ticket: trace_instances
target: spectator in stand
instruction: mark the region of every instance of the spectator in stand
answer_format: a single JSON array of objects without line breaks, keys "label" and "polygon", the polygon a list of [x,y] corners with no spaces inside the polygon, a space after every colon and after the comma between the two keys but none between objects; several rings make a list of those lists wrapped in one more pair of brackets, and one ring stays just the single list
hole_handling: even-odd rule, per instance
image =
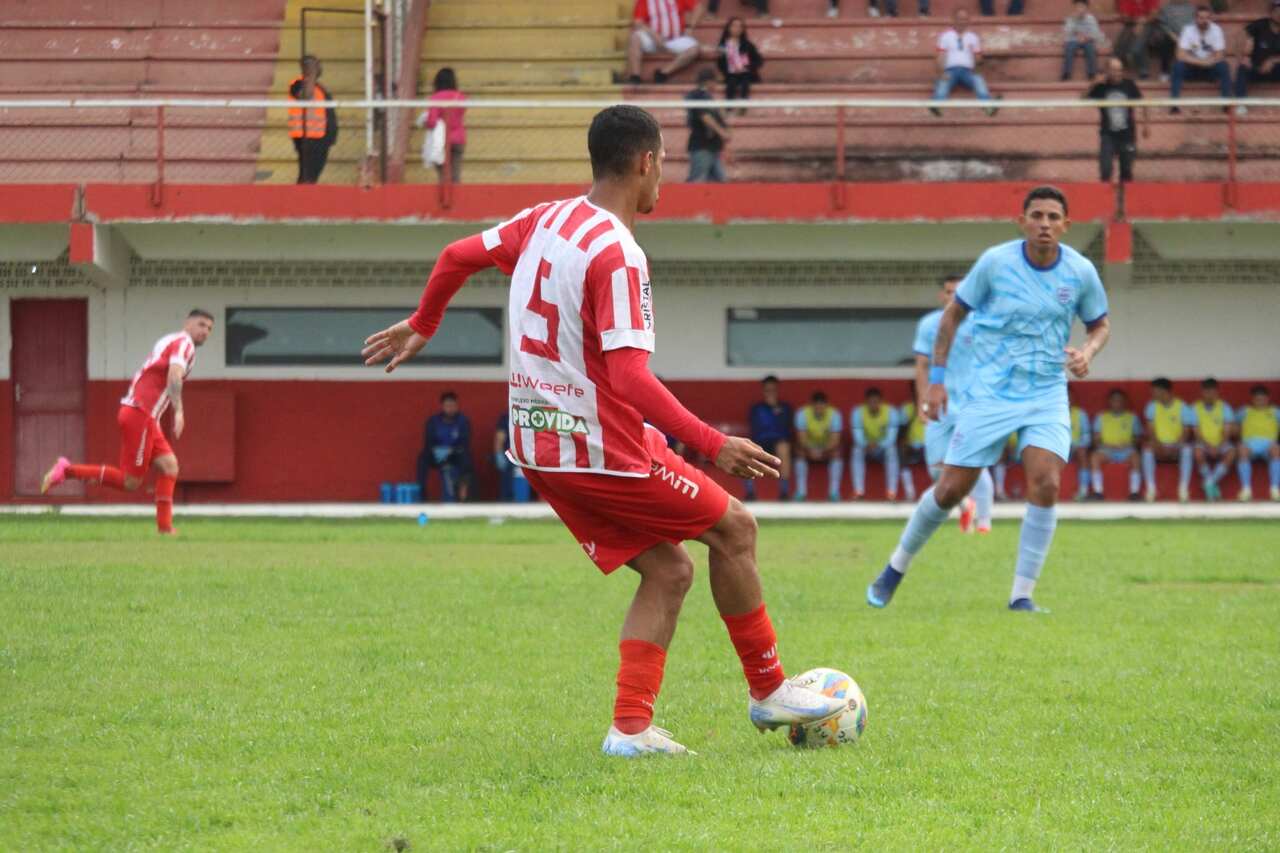
[{"label": "spectator in stand", "polygon": [[717,65],[725,80],[726,100],[749,99],[751,84],[760,82],[759,69],[764,64],[764,60],[755,45],[749,39],[744,21],[738,17],[733,17],[727,23],[722,32],[718,46]]},{"label": "spectator in stand", "polygon": [[[1213,12],[1207,5],[1197,7],[1194,22],[1183,29],[1178,41],[1177,58],[1173,67],[1170,98],[1179,98],[1185,80],[1213,81],[1218,83],[1222,98],[1229,98],[1231,93],[1230,69],[1225,59],[1225,36],[1220,26],[1213,22]],[[1181,113],[1180,107],[1175,106],[1169,111],[1173,114]]]},{"label": "spectator in stand", "polygon": [[[1114,160],[1118,158],[1120,163],[1120,181],[1124,184],[1133,180],[1133,168],[1136,157],[1136,140],[1135,111],[1130,105],[1100,107],[1100,144],[1099,153],[1100,181],[1110,183]],[[1121,101],[1141,99],[1142,95],[1136,84],[1124,76],[1124,66],[1120,59],[1113,56],[1106,61],[1106,77],[1092,86],[1086,94],[1086,98],[1104,101]],[[1149,127],[1144,126],[1144,133],[1149,133]]]},{"label": "spectator in stand", "polygon": [[[1255,20],[1245,27],[1246,38],[1240,62],[1236,72],[1235,95],[1239,98],[1247,97],[1249,83],[1266,81],[1280,83],[1280,0],[1271,0],[1268,17]],[[1237,113],[1243,115],[1247,111],[1243,105],[1238,105]]]},{"label": "spectator in stand", "polygon": [[[1010,0],[1006,10],[1006,15],[1011,16],[1017,16],[1022,14],[1024,10],[1024,0]],[[985,16],[991,16],[995,15],[995,4],[994,0],[980,0],[980,6],[981,14]]]},{"label": "spectator in stand", "polygon": [[[1149,43],[1151,48],[1159,57],[1161,69],[1160,82],[1169,81],[1180,35],[1187,25],[1194,23],[1196,12],[1196,6],[1193,0],[1168,0],[1160,8],[1156,18],[1156,26]],[[1144,59],[1143,72],[1147,68]]]},{"label": "spectator in stand", "polygon": [[1191,437],[1192,415],[1190,407],[1174,396],[1170,380],[1160,377],[1151,382],[1153,398],[1144,410],[1146,425],[1141,461],[1146,487],[1146,499],[1149,503],[1157,499],[1156,476],[1156,463],[1177,463],[1179,467],[1178,500],[1185,503],[1189,500],[1189,486],[1192,472],[1193,456],[1190,441]]},{"label": "spectator in stand", "polygon": [[916,499],[916,491],[913,472],[913,466],[926,462],[926,424],[917,411],[919,398],[916,382],[912,380],[909,384],[909,400],[899,409],[900,439],[901,481],[905,500],[913,503]]},{"label": "spectator in stand", "polygon": [[329,150],[336,140],[338,129],[336,110],[313,105],[334,99],[319,81],[323,67],[316,56],[308,54],[301,59],[301,75],[290,82],[288,97],[291,102],[308,102],[310,106],[291,106],[288,110],[288,128],[298,159],[298,184],[316,184],[326,164]]},{"label": "spectator in stand", "polygon": [[[725,143],[732,137],[719,110],[704,108],[690,108],[687,112],[687,120],[689,129],[688,146],[690,169],[687,181],[691,183],[702,182],[725,182],[725,173],[721,155]],[[716,76],[715,71],[709,68],[701,68],[697,75],[697,87],[684,98],[689,101],[704,101],[715,99],[710,87]]]},{"label": "spectator in stand", "polygon": [[432,468],[439,468],[442,484],[442,500],[446,502],[467,501],[472,471],[470,452],[471,428],[468,418],[460,411],[457,395],[450,390],[440,396],[441,411],[429,418],[424,429],[423,448],[418,458],[417,471],[423,499],[427,499],[429,474]]},{"label": "spectator in stand", "polygon": [[1121,32],[1117,35],[1113,48],[1113,56],[1120,58],[1127,69],[1135,71],[1143,79],[1147,78],[1149,63],[1149,53],[1153,39],[1160,30],[1156,20],[1161,0],[1117,0],[1116,10],[1122,21]]},{"label": "spectator in stand", "polygon": [[[885,15],[889,17],[898,17],[898,0],[868,0],[868,13],[870,17],[880,17],[882,8]],[[929,0],[918,0],[918,12],[921,17],[927,17],[930,12],[930,5]]]},{"label": "spectator in stand", "polygon": [[1127,393],[1121,389],[1116,388],[1109,391],[1107,409],[1094,418],[1093,433],[1096,446],[1091,457],[1093,500],[1103,500],[1104,492],[1103,463],[1128,464],[1130,468],[1129,481],[1130,500],[1139,500],[1141,484],[1139,455],[1136,447],[1142,436],[1142,425],[1136,414],[1131,410]]},{"label": "spectator in stand", "polygon": [[1090,450],[1092,444],[1090,422],[1087,413],[1079,406],[1073,404],[1070,409],[1071,435],[1070,454],[1071,460],[1076,466],[1078,488],[1075,501],[1084,501],[1088,497],[1090,478],[1089,472]]},{"label": "spectator in stand", "polygon": [[887,499],[896,502],[899,472],[899,461],[897,441],[899,426],[897,413],[893,407],[884,404],[882,393],[879,388],[873,387],[866,391],[863,404],[854,408],[851,414],[851,430],[853,438],[852,469],[854,493],[853,498],[858,501],[865,497],[867,459],[884,464]]},{"label": "spectator in stand", "polygon": [[843,472],[843,460],[840,449],[843,426],[840,413],[836,408],[829,406],[825,392],[819,391],[812,395],[810,404],[801,408],[795,415],[795,432],[797,447],[795,462],[795,478],[794,501],[803,501],[807,499],[808,470],[810,463],[826,464],[828,468],[828,497],[832,502],[839,501]]},{"label": "spectator in stand", "polygon": [[[429,135],[440,121],[444,123],[445,142],[450,178],[453,183],[459,183],[466,141],[466,131],[464,123],[465,108],[433,106],[419,117],[418,126],[427,128]],[[433,92],[428,100],[432,102],[449,102],[465,100],[465,96],[459,91],[455,73],[452,68],[444,67],[436,73],[433,83]],[[434,163],[438,181],[443,181],[444,165]]]},{"label": "spectator in stand", "polygon": [[521,467],[514,465],[506,455],[509,437],[509,414],[505,413],[498,420],[495,431],[494,442],[494,464],[499,477],[500,489],[500,501],[530,502],[531,489]]},{"label": "spectator in stand", "polygon": [[641,84],[641,70],[644,55],[664,50],[675,55],[666,65],[655,71],[654,82],[660,84],[698,59],[700,46],[692,33],[704,14],[704,6],[697,0],[636,0],[633,15],[633,27],[628,47],[628,83]]},{"label": "spectator in stand", "polygon": [[[933,100],[946,100],[956,84],[970,89],[980,101],[993,100],[985,81],[975,70],[982,57],[981,42],[977,34],[968,28],[969,16],[965,9],[959,7],[953,14],[954,26],[941,34],[937,40],[938,64],[942,73],[935,86]],[[997,109],[990,106],[986,111],[987,116],[995,116]],[[934,116],[941,116],[941,110],[931,106],[930,111]]]},{"label": "spectator in stand", "polygon": [[[781,500],[787,500],[791,470],[794,412],[790,404],[780,400],[779,391],[779,382],[776,376],[765,376],[761,386],[762,400],[753,405],[749,411],[750,437],[758,445],[781,460],[780,471],[779,495]],[[756,496],[754,480],[745,480],[746,498],[753,501]]]},{"label": "spectator in stand", "polygon": [[1083,52],[1085,59],[1086,75],[1091,81],[1096,76],[1098,47],[1103,44],[1104,39],[1096,18],[1089,12],[1087,0],[1073,0],[1073,14],[1066,18],[1064,24],[1064,53],[1061,80],[1067,82],[1072,76],[1076,52]]},{"label": "spectator in stand", "polygon": [[1201,398],[1191,408],[1195,444],[1194,457],[1201,476],[1202,488],[1208,501],[1218,501],[1221,496],[1219,484],[1236,460],[1236,450],[1233,440],[1235,413],[1220,397],[1218,382],[1212,378],[1207,378],[1201,384]]},{"label": "spectator in stand", "polygon": [[[740,0],[745,5],[752,5],[756,10],[758,18],[767,18],[769,13],[768,4],[768,0]],[[714,17],[719,11],[720,0],[708,0],[707,7],[708,17]]]},{"label": "spectator in stand", "polygon": [[1241,486],[1237,500],[1244,501],[1252,500],[1252,460],[1266,461],[1268,465],[1271,501],[1280,501],[1280,408],[1273,406],[1267,388],[1262,385],[1254,385],[1250,391],[1250,404],[1238,410],[1237,418],[1240,446],[1238,454],[1237,471]]}]

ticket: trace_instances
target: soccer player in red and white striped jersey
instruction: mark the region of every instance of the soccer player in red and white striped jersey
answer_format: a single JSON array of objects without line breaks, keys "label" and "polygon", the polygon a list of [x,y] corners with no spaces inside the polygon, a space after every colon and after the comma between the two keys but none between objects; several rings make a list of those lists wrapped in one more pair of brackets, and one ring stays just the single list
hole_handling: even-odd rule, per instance
[{"label": "soccer player in red and white striped jersey", "polygon": [[655,72],[654,83],[664,83],[671,76],[696,61],[701,47],[692,33],[705,12],[704,4],[698,0],[636,0],[633,12],[633,28],[629,39],[627,69],[629,84],[641,83],[641,69],[644,55],[662,50],[674,56],[670,61]]},{"label": "soccer player in red and white striped jersey", "polygon": [[187,317],[182,330],[162,337],[134,376],[117,414],[122,440],[118,467],[101,464],[73,464],[65,457],[60,457],[42,480],[42,494],[70,478],[132,492],[139,487],[149,469],[156,470],[155,492],[157,528],[162,535],[176,533],[172,525],[173,496],[178,474],[177,459],[160,425],[161,418],[172,406],[174,439],[180,438],[185,428],[182,387],[193,366],[196,348],[204,344],[213,329],[213,315],[201,309],[193,309]]},{"label": "soccer player in red and white striped jersey", "polygon": [[761,729],[830,718],[845,706],[786,680],[777,655],[775,634],[764,606],[755,555],[756,524],[749,512],[703,472],[668,450],[662,433],[672,434],[736,477],[777,476],[778,460],[745,438],[724,436],[687,411],[648,370],[648,359],[655,346],[655,317],[647,258],[632,237],[636,213],[649,213],[656,204],[664,154],[660,129],[651,115],[637,107],[617,106],[600,112],[587,136],[595,182],[587,196],[540,204],[489,230],[446,247],[433,270],[415,315],[368,338],[363,355],[369,365],[389,360],[388,373],[421,350],[436,331],[449,301],[475,271],[494,266],[511,276],[509,359],[510,446],[507,454],[559,516],[597,567],[607,575],[625,564],[640,574],[640,585],[622,627],[614,720],[604,743],[605,753],[623,756],[687,750],[651,723],[666,656],[685,594],[692,581],[694,564],[681,543],[692,538],[709,545],[711,592],[741,660],[749,688],[749,717]]}]

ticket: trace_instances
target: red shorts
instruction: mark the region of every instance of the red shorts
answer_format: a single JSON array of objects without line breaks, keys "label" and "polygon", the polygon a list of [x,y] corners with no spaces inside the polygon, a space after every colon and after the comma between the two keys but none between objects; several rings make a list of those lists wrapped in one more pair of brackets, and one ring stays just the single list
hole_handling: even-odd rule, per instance
[{"label": "red shorts", "polygon": [[598,568],[606,575],[655,545],[693,540],[718,523],[728,509],[729,494],[700,470],[672,452],[658,431],[646,428],[645,445],[653,460],[652,474],[646,478],[622,477],[591,473],[524,470],[529,483],[551,506]]},{"label": "red shorts", "polygon": [[121,406],[117,418],[121,433],[121,445],[119,466],[126,476],[144,478],[153,459],[160,456],[173,455],[173,451],[157,421],[144,411],[132,406]]}]

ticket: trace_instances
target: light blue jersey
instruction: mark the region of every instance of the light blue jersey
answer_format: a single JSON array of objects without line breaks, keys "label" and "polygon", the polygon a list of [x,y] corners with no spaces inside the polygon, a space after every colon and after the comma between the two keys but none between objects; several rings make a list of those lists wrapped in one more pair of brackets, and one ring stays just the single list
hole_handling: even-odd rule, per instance
[{"label": "light blue jersey", "polygon": [[1014,240],[986,250],[957,289],[955,299],[969,309],[973,338],[967,350],[964,397],[945,458],[946,464],[964,467],[985,467],[998,461],[1008,435],[1017,433],[1019,455],[1028,445],[1039,447],[1069,461],[1071,441],[1065,350],[1076,317],[1091,325],[1107,315],[1107,298],[1093,263],[1069,246],[1061,245],[1058,258],[1049,268],[1035,268],[1026,254],[1024,240]]},{"label": "light blue jersey", "polygon": [[1061,244],[1057,261],[1046,269],[1035,268],[1026,254],[1024,240],[1014,240],[989,249],[981,257],[957,289],[955,298],[971,311],[973,330],[967,385],[968,398],[1016,402],[1059,400],[1067,404],[1066,348],[1076,316],[1089,326],[1108,314],[1107,297],[1094,265],[1076,250]]}]

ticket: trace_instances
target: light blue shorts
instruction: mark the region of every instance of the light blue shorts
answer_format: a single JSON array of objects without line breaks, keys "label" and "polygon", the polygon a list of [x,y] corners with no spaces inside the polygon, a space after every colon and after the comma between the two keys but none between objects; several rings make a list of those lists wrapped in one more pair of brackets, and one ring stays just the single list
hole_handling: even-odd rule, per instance
[{"label": "light blue shorts", "polygon": [[955,426],[945,454],[945,464],[960,467],[987,467],[999,461],[1009,435],[1018,434],[1017,453],[1019,459],[1028,445],[1052,452],[1066,462],[1070,459],[1071,435],[1069,408],[1063,400],[1034,400],[1023,403],[996,401],[969,402],[961,412],[957,413]]},{"label": "light blue shorts", "polygon": [[1113,463],[1128,463],[1134,451],[1132,448],[1114,448],[1104,447],[1099,449],[1104,453],[1107,460]]},{"label": "light blue shorts", "polygon": [[931,421],[926,424],[925,439],[925,457],[927,466],[932,467],[937,466],[943,463],[954,429],[955,415],[949,411],[940,422]]},{"label": "light blue shorts", "polygon": [[1250,438],[1242,440],[1242,444],[1246,448],[1250,459],[1264,459],[1269,458],[1272,446],[1276,443],[1268,439],[1262,438]]}]

